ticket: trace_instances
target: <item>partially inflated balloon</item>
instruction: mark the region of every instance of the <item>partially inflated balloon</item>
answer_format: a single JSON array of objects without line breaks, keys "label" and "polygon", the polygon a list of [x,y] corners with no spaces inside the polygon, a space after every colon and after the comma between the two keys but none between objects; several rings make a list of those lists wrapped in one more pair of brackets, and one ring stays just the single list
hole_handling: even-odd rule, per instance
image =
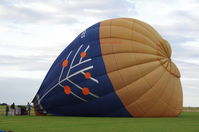
[{"label": "partially inflated balloon", "polygon": [[37,113],[44,114],[50,113],[55,115],[76,116],[118,116],[126,117],[130,116],[139,117],[153,117],[178,116],[182,110],[182,90],[180,80],[180,74],[176,66],[171,60],[171,49],[168,42],[161,37],[150,25],[135,19],[125,18],[106,20],[94,25],[84,31],[60,54],[51,67],[42,84],[33,101]]}]

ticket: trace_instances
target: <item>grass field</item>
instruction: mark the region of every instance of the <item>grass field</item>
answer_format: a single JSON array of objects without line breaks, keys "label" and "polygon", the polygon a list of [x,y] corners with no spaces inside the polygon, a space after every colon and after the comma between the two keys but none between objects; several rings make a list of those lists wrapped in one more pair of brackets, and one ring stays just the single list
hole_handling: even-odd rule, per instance
[{"label": "grass field", "polygon": [[18,116],[12,117],[0,116],[0,130],[11,130],[15,132],[67,132],[77,132],[75,131],[84,132],[99,132],[104,131],[104,132],[108,131],[119,132],[199,132],[199,112],[184,112],[177,118],[110,118],[104,117],[106,118],[94,117],[68,117],[46,116]]}]

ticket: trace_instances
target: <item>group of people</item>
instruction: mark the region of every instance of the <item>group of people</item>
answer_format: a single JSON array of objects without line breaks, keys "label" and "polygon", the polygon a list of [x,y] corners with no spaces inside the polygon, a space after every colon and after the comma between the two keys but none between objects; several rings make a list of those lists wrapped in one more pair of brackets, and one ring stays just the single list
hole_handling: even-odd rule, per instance
[{"label": "group of people", "polygon": [[[17,107],[16,107],[14,102],[13,102],[10,107],[9,109],[9,105],[6,105],[6,116],[8,116],[10,110],[10,115],[12,116],[16,115],[20,115],[21,114],[21,110],[19,106]],[[26,107],[27,114],[30,115],[31,107],[30,103],[28,101],[28,103]]]}]

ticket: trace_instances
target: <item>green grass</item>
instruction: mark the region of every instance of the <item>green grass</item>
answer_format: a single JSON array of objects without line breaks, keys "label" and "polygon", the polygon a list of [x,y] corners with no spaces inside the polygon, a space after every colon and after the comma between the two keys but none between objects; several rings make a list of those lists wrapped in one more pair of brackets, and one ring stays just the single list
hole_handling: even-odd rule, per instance
[{"label": "green grass", "polygon": [[104,131],[104,132],[108,131],[119,132],[171,132],[199,132],[199,112],[183,112],[180,117],[174,118],[124,118],[92,117],[68,117],[46,116],[20,116],[10,117],[0,116],[0,130],[11,130],[15,132],[66,132],[64,131],[73,132],[100,132]]}]

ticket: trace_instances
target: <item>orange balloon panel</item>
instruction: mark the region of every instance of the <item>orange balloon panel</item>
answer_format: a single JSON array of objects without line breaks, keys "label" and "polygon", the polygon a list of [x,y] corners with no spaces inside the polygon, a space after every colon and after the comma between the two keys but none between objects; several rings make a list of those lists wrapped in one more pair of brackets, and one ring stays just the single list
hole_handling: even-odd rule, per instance
[{"label": "orange balloon panel", "polygon": [[169,43],[161,37],[159,33],[154,30],[151,26],[141,21],[135,19],[125,18],[121,18],[119,19],[114,19],[102,21],[100,24],[100,43],[102,55],[106,69],[107,74],[111,81],[116,93],[125,107],[132,116],[137,117],[160,117],[177,116],[181,113],[182,109],[182,89],[180,79],[180,74],[178,69],[171,59],[171,49]]}]

